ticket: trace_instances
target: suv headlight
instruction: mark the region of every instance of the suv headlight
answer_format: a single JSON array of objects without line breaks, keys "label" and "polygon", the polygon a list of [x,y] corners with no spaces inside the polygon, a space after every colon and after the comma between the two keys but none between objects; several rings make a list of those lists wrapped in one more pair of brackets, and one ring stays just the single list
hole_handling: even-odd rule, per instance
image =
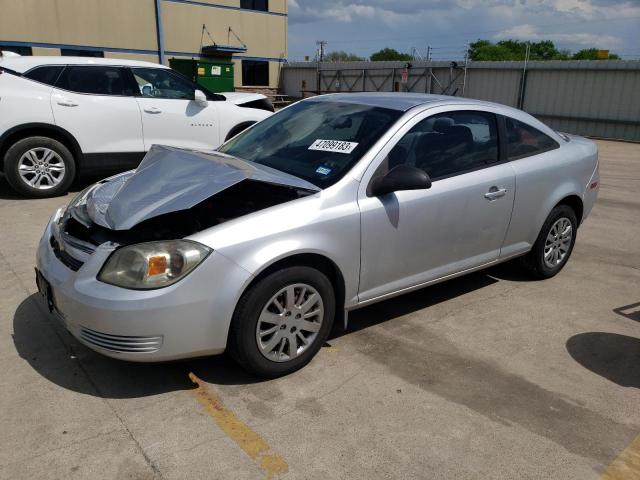
[{"label": "suv headlight", "polygon": [[187,240],[172,240],[143,243],[126,246],[118,249],[112,253],[98,275],[98,280],[124,288],[145,290],[165,287],[175,283],[188,274],[209,255],[212,250],[205,246],[196,242]]}]

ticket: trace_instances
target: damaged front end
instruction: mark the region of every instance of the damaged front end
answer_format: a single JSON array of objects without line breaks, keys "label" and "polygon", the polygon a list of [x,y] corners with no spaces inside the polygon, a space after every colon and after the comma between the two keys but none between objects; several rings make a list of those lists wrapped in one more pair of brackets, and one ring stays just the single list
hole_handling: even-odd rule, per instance
[{"label": "damaged front end", "polygon": [[316,193],[319,188],[299,178],[274,169],[216,152],[209,153],[154,145],[136,170],[111,177],[89,187],[75,198],[60,217],[54,222],[50,242],[56,256],[72,270],[78,270],[85,260],[99,245],[110,243],[113,247],[153,241],[180,239],[235,218]]}]

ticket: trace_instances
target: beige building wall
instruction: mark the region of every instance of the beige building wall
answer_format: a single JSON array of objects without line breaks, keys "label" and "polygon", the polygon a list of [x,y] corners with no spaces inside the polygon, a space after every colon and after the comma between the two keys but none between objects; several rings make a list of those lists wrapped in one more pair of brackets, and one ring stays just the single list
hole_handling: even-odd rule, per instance
[{"label": "beige building wall", "polygon": [[[60,55],[60,48],[99,49],[109,58],[123,58],[159,62],[155,0],[0,0],[0,42],[20,42],[31,47],[34,55]],[[220,45],[241,46],[237,39],[229,32],[229,26],[247,46],[247,52],[234,55],[236,87],[242,85],[242,57],[269,62],[269,86],[276,89],[282,60],[287,58],[287,0],[269,0],[269,13],[240,9],[240,0],[199,0],[195,3],[161,0],[166,62],[171,57],[185,58],[198,57],[202,38],[202,24],[206,25],[215,43]],[[205,46],[213,43],[206,34],[203,40]]]},{"label": "beige building wall", "polygon": [[155,11],[154,0],[0,0],[0,41],[20,41],[40,43],[152,50],[157,50],[157,39],[155,23]]}]

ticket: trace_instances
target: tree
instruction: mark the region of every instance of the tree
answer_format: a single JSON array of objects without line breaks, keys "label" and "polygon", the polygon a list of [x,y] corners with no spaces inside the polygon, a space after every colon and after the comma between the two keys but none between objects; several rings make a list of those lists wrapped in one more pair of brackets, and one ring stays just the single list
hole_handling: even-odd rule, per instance
[{"label": "tree", "polygon": [[399,52],[397,50],[390,48],[384,48],[377,52],[376,52],[370,56],[370,61],[407,61],[412,60],[412,56],[408,54]]},{"label": "tree", "polygon": [[487,40],[479,40],[470,44],[468,52],[470,60],[478,61],[497,60],[497,61],[516,60],[520,61],[525,59],[528,43],[529,49],[529,60],[543,60],[566,59],[570,58],[568,52],[557,50],[553,42],[548,40],[537,42],[525,42],[518,40],[509,39],[500,41],[495,44]]},{"label": "tree", "polygon": [[[521,61],[525,59],[527,47],[529,44],[529,60],[558,60],[581,59],[597,59],[598,50],[594,48],[581,50],[572,56],[569,50],[558,50],[553,42],[549,40],[534,42],[525,42],[518,40],[509,39],[500,41],[495,44],[487,40],[479,40],[470,44],[468,51],[469,58],[474,61]],[[619,59],[620,57],[615,54],[610,54],[609,59]]]},{"label": "tree", "polygon": [[343,51],[334,51],[329,53],[324,56],[324,61],[331,62],[339,62],[362,61],[365,59],[354,54]]},{"label": "tree", "polygon": [[[598,57],[598,49],[594,48],[588,49],[583,49],[574,54],[572,58],[576,60],[598,60],[602,59]],[[613,59],[618,60],[620,59],[619,55],[613,53],[609,53],[608,59]]]}]

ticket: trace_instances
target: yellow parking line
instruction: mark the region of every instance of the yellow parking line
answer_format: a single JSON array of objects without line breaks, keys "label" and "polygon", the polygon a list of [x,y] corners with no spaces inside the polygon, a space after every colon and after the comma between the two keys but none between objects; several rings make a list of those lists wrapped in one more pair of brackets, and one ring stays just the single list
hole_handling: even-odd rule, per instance
[{"label": "yellow parking line", "polygon": [[610,464],[600,478],[600,480],[627,480],[640,479],[640,436],[639,434],[623,452],[615,459]]},{"label": "yellow parking line", "polygon": [[214,419],[219,427],[253,460],[257,463],[265,473],[268,480],[277,476],[288,472],[288,464],[281,456],[274,452],[265,440],[237,417],[234,412],[225,407],[218,395],[208,390],[207,386],[194,373],[189,373],[189,379],[198,386],[193,392],[197,399]]}]

